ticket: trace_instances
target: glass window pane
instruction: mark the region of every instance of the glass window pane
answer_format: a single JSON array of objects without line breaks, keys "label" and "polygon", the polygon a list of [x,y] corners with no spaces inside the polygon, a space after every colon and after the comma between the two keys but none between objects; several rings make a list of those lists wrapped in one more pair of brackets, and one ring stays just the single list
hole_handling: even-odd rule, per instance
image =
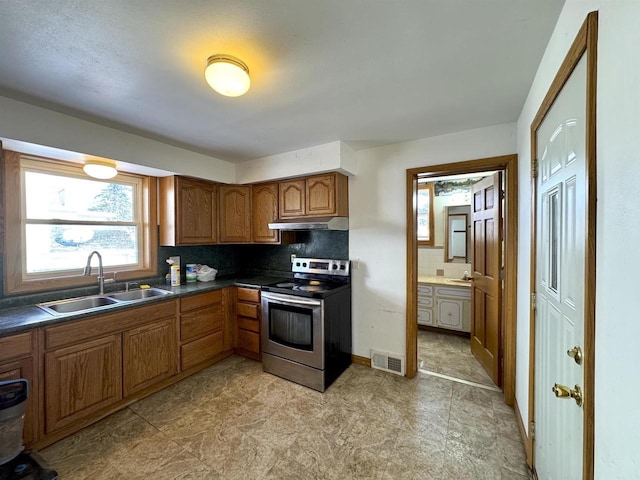
[{"label": "glass window pane", "polygon": [[45,220],[50,219],[92,221],[116,221],[129,222],[134,221],[134,208],[133,204],[134,186],[115,183],[109,183],[77,178],[30,171],[25,171],[25,181],[26,215],[29,220]]},{"label": "glass window pane", "polygon": [[430,211],[431,207],[430,202],[430,188],[419,187],[417,195],[417,232],[418,240],[430,240],[431,236],[430,227]]},{"label": "glass window pane", "polygon": [[[89,254],[94,250],[98,250],[102,256],[104,267],[128,265],[136,265],[138,261],[138,228],[133,226],[40,225],[27,224],[26,229],[26,261],[28,274],[79,269],[85,266]],[[95,259],[93,266],[97,267],[98,263]]]}]

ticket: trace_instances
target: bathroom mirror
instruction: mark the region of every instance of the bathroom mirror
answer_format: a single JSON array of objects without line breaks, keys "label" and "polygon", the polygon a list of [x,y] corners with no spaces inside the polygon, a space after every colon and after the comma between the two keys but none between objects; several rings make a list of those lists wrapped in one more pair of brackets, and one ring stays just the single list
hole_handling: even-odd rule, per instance
[{"label": "bathroom mirror", "polygon": [[444,244],[445,250],[445,262],[450,263],[470,263],[471,259],[470,218],[470,205],[461,205],[457,206],[449,206],[445,207],[445,240]]}]

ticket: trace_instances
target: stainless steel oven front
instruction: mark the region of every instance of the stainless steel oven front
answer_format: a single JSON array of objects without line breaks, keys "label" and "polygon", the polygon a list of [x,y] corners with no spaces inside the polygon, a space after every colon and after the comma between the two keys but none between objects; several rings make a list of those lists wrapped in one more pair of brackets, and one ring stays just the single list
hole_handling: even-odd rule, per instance
[{"label": "stainless steel oven front", "polygon": [[262,316],[262,327],[261,331],[262,351],[269,354],[318,369],[324,369],[324,351],[323,346],[324,330],[323,319],[324,313],[323,300],[292,295],[269,292],[263,292],[261,296]]}]

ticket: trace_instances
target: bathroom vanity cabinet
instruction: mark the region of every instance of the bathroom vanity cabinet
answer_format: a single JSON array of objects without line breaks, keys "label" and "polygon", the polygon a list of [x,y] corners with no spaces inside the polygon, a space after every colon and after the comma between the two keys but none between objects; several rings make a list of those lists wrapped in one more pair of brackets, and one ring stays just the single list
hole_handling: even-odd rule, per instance
[{"label": "bathroom vanity cabinet", "polygon": [[452,285],[428,283],[418,283],[418,324],[428,326],[464,332],[470,332],[471,314],[471,295],[470,286],[464,285]]}]

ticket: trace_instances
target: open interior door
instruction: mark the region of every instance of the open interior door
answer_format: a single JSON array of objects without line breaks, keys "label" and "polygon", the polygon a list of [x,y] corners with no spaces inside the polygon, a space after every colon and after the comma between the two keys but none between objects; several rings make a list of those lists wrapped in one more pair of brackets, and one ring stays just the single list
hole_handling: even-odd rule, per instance
[{"label": "open interior door", "polygon": [[502,282],[500,275],[502,264],[502,228],[501,171],[496,173],[477,182],[472,189],[472,230],[474,251],[472,265],[473,274],[472,295],[471,351],[497,385],[502,387],[502,362],[500,357],[502,336]]}]

